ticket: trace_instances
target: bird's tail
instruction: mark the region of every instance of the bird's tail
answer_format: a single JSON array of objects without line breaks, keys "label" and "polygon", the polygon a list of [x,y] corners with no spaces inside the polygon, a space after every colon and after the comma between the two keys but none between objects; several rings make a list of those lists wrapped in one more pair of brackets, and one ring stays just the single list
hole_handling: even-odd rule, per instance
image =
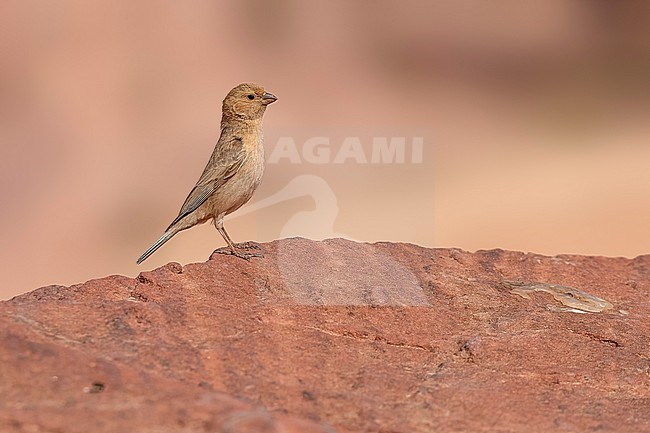
[{"label": "bird's tail", "polygon": [[174,236],[178,231],[167,231],[150,247],[147,249],[137,261],[137,264],[141,264],[145,260],[151,255],[166,242]]}]

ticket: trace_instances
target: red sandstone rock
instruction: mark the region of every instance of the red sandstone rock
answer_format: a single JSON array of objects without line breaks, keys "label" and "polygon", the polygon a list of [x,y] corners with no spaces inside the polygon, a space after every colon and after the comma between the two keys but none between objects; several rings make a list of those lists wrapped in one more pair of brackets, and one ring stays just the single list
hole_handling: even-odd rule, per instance
[{"label": "red sandstone rock", "polygon": [[[650,255],[632,259],[572,256],[550,257],[498,250],[469,253],[454,249],[428,249],[408,244],[360,244],[343,240],[314,241],[289,239],[263,245],[266,258],[249,262],[230,256],[214,255],[208,262],[181,266],[173,263],[133,278],[113,276],[70,287],[47,286],[0,304],[0,431],[5,432],[268,432],[433,432],[489,431],[493,432],[568,431],[637,432],[650,430]],[[530,300],[513,293],[506,281],[567,285],[611,302],[613,307],[597,314],[556,311],[562,305],[547,293],[533,293]]]}]

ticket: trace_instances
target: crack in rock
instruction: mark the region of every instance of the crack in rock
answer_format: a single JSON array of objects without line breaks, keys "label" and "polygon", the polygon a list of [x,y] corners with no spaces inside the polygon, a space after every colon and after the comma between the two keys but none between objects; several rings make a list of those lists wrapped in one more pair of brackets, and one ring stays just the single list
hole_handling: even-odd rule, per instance
[{"label": "crack in rock", "polygon": [[330,330],[316,327],[306,326],[305,328],[317,331],[331,336],[347,338],[364,342],[380,342],[389,346],[403,348],[420,350],[435,353],[434,347],[429,345],[421,345],[390,341],[384,337],[377,335],[371,335],[364,333],[357,333],[350,331],[337,332]]}]

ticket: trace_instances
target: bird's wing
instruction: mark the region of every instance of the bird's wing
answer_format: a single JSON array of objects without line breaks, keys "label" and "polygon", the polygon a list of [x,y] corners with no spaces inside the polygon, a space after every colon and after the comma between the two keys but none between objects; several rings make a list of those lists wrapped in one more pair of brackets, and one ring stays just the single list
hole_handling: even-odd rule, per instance
[{"label": "bird's wing", "polygon": [[245,151],[241,137],[233,137],[228,140],[220,141],[217,146],[204,170],[199,180],[186,199],[179,212],[179,214],[170,225],[167,230],[183,218],[193,212],[200,206],[220,187],[225,183],[239,170],[243,163],[245,158]]}]

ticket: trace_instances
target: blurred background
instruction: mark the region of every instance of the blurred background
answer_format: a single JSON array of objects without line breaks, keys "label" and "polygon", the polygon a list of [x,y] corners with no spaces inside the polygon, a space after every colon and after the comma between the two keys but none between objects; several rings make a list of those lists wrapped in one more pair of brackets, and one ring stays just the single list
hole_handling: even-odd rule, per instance
[{"label": "blurred background", "polygon": [[[267,241],[294,234],[317,239],[339,235],[362,241],[404,241],[432,247],[457,247],[469,250],[500,248],[549,254],[571,253],[631,257],[650,252],[650,79],[650,2],[504,1],[301,2],[297,0],[267,1],[9,1],[0,2],[0,261],[0,298],[6,298],[46,284],[71,284],[112,274],[131,275],[170,262],[203,261],[224,242],[211,224],[180,233],[138,268],[134,261],[167,227],[202,171],[219,135],[222,97],[235,85],[244,81],[258,82],[280,98],[264,115],[267,155],[278,152],[267,166],[264,180],[250,205],[225,220],[233,239]],[[405,162],[370,163],[374,137],[405,137]],[[328,137],[331,156],[318,163],[306,161],[301,148],[310,137]],[[410,154],[414,137],[422,137],[422,157],[414,162]],[[345,137],[358,137],[357,145],[346,148]],[[294,141],[299,158],[291,157],[289,141]]]}]

